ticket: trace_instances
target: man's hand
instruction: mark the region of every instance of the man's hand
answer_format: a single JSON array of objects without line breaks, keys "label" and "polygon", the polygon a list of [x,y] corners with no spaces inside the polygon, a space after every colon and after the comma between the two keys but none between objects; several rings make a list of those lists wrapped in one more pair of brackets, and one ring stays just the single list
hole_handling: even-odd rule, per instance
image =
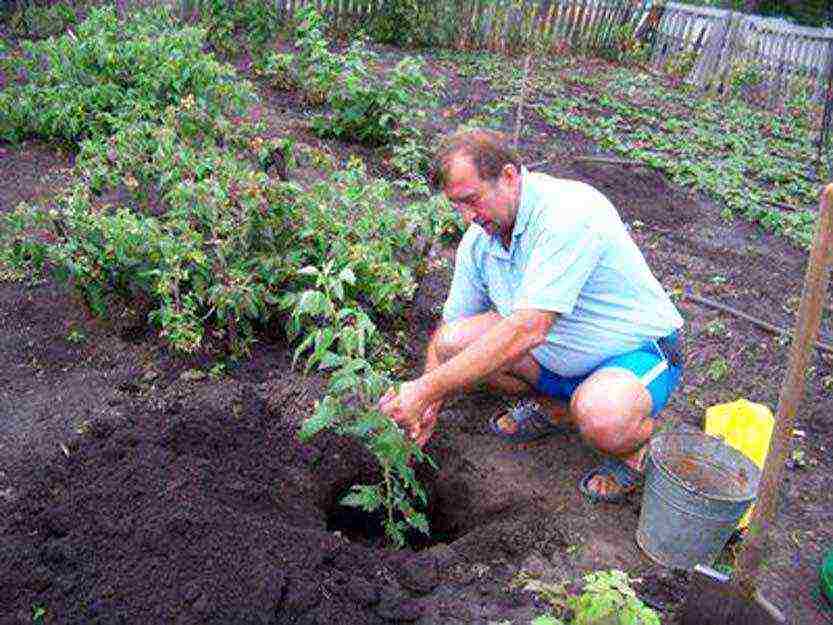
[{"label": "man's hand", "polygon": [[380,411],[389,416],[398,424],[404,427],[408,435],[421,447],[425,444],[433,432],[442,401],[437,400],[429,404],[422,389],[423,389],[419,379],[403,383],[398,394],[392,389],[381,398],[379,404]]}]

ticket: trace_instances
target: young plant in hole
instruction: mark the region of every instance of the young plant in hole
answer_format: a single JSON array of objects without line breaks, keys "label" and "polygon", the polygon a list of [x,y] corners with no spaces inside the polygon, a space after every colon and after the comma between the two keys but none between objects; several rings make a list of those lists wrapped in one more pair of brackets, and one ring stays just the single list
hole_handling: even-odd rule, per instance
[{"label": "young plant in hole", "polygon": [[383,480],[378,484],[354,485],[349,493],[340,500],[341,504],[358,508],[370,513],[382,508],[385,512],[384,531],[391,544],[398,549],[405,545],[405,532],[409,526],[429,535],[429,527],[426,515],[415,508],[415,499],[424,507],[427,503],[426,491],[417,480],[413,466],[415,462],[427,462],[436,469],[434,461],[406,436],[396,423],[375,408],[382,393],[390,387],[390,380],[384,375],[374,371],[367,361],[332,354],[323,359],[322,365],[338,367],[331,379],[328,396],[316,404],[315,414],[303,423],[299,436],[302,441],[307,441],[323,430],[329,429],[339,434],[357,438],[371,452],[380,466]]}]

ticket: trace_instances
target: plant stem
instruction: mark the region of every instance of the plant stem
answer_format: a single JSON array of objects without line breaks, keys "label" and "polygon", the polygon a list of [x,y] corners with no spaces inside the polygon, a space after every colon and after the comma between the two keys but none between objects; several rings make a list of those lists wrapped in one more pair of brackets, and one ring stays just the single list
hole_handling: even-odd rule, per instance
[{"label": "plant stem", "polygon": [[524,102],[526,95],[527,82],[528,78],[532,54],[530,52],[526,57],[524,65],[524,71],[522,79],[521,88],[516,116],[516,120],[514,136],[514,142],[513,146],[517,149],[519,141],[521,129],[523,113]]}]

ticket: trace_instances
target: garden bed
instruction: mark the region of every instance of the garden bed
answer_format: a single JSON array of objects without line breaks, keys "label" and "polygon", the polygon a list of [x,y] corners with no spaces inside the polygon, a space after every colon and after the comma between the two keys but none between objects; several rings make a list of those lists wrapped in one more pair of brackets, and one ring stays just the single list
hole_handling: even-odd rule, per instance
[{"label": "garden bed", "polygon": [[[277,327],[262,329],[250,355],[236,367],[217,368],[213,356],[178,356],[142,323],[93,320],[54,280],[24,281],[0,282],[0,521],[0,624],[47,623],[528,623],[549,608],[545,596],[530,589],[523,580],[576,583],[588,571],[619,568],[639,579],[635,590],[671,624],[687,589],[687,577],[652,564],[634,544],[640,497],[634,494],[624,506],[588,504],[577,492],[576,481],[599,460],[575,435],[554,437],[524,450],[502,444],[489,435],[488,418],[510,400],[478,392],[454,397],[444,407],[437,432],[426,447],[439,468],[420,467],[419,476],[427,491],[432,536],[409,535],[411,546],[398,552],[388,549],[378,520],[337,504],[349,487],[380,480],[373,457],[358,442],[326,432],[303,444],[296,433],[327,390],[323,374],[303,375],[291,365],[293,350]],[[787,358],[787,342],[739,320],[684,300],[686,287],[788,328],[793,324],[807,255],[794,245],[747,222],[728,220],[722,206],[693,189],[674,186],[663,174],[647,167],[576,161],[573,157],[603,151],[575,129],[558,129],[536,114],[527,115],[519,147],[526,163],[544,163],[534,169],[594,184],[614,202],[658,278],[674,297],[687,321],[682,340],[687,356],[683,384],[664,414],[668,420],[700,426],[705,406],[742,397],[775,406]],[[814,354],[795,443],[804,464],[789,471],[762,587],[794,622],[816,622],[829,612],[814,590],[822,551],[830,546],[831,475],[833,358]],[[427,73],[448,81],[426,131],[438,135],[476,117],[512,132],[514,107],[493,107],[506,99],[494,84],[444,55],[426,54]],[[9,211],[21,200],[47,199],[64,184],[70,160],[47,144],[0,145],[0,210]],[[342,164],[358,153],[371,173],[392,176],[386,152],[313,136],[305,127],[307,112],[300,99],[259,84],[268,136],[294,136]],[[451,246],[435,245],[404,317],[409,339],[402,344],[408,372],[416,374],[449,285]],[[305,187],[327,176],[311,164],[287,171],[290,179]],[[573,59],[568,73],[580,76],[600,71],[597,61]],[[384,64],[396,63],[402,52],[378,47]]]}]

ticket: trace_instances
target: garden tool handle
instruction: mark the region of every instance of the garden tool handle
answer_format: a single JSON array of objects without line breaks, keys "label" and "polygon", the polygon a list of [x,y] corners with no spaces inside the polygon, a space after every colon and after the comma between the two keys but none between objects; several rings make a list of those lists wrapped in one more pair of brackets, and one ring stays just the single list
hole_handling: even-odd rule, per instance
[{"label": "garden tool handle", "polygon": [[829,184],[822,192],[815,234],[807,265],[802,295],[788,361],[788,369],[782,384],[772,438],[760,481],[757,499],[750,523],[750,532],[737,558],[735,569],[735,582],[744,594],[751,597],[755,593],[760,564],[764,554],[764,544],[768,528],[776,513],[779,489],[781,484],[797,409],[805,390],[805,374],[810,350],[819,329],[823,297],[826,293],[833,245],[833,184]]}]

